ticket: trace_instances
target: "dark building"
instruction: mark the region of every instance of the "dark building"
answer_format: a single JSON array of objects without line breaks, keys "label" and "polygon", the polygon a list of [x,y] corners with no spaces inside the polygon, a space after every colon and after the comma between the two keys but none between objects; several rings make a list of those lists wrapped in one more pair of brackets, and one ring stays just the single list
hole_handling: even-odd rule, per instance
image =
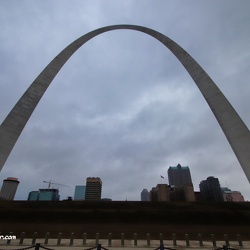
[{"label": "dark building", "polygon": [[192,182],[190,171],[188,166],[182,166],[179,164],[176,166],[170,166],[168,170],[168,173],[169,185],[174,186],[179,188],[185,186],[189,186],[193,183]]},{"label": "dark building", "polygon": [[101,199],[102,186],[102,182],[100,178],[98,177],[88,177],[86,181],[86,189],[85,200],[88,201],[100,201]]},{"label": "dark building", "polygon": [[196,191],[194,192],[196,201],[202,201],[202,199],[200,191]]},{"label": "dark building", "polygon": [[200,182],[199,186],[202,199],[202,200],[207,201],[214,201],[219,202],[224,201],[222,192],[218,178],[212,177],[211,176],[207,178],[207,179]]},{"label": "dark building", "polygon": [[172,187],[171,189],[171,193],[170,197],[171,201],[196,201],[196,199],[194,191],[193,185],[189,184],[191,185],[185,185],[179,188],[176,187]]},{"label": "dark building", "polygon": [[158,201],[158,199],[156,187],[154,187],[150,190],[149,195],[149,197],[150,201]]}]

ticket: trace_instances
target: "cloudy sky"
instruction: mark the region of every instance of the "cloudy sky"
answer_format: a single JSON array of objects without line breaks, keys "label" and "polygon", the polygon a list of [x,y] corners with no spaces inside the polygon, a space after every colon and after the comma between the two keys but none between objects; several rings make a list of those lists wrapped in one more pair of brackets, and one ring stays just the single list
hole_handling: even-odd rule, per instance
[{"label": "cloudy sky", "polygon": [[[210,176],[219,177],[220,184],[241,192],[246,200],[250,200],[250,185],[229,144],[207,104],[192,80],[178,60],[160,43],[148,35],[133,30],[115,30],[95,37],[76,52],[65,65],[56,77],[40,102],[20,137],[0,174],[0,186],[4,179],[10,176],[17,177],[20,181],[15,200],[26,200],[30,191],[48,187],[43,181],[53,181],[70,187],[54,185],[55,188],[59,187],[62,200],[74,194],[75,185],[84,185],[87,177],[100,177],[104,183],[102,196],[118,200],[140,200],[140,193],[145,187],[149,190],[158,183],[168,183],[167,170],[169,166],[175,166],[179,163],[190,168],[195,190],[199,190],[199,182]],[[197,1],[168,1],[128,0],[124,1],[106,0],[67,1],[63,0],[14,0],[8,1],[0,0],[0,124],[23,93],[48,63],[71,42],[90,31],[105,26],[117,24],[136,24],[154,29],[170,37],[191,54],[217,84],[242,118],[246,125],[250,127],[249,107],[250,103],[250,31],[250,1],[213,0]]]}]

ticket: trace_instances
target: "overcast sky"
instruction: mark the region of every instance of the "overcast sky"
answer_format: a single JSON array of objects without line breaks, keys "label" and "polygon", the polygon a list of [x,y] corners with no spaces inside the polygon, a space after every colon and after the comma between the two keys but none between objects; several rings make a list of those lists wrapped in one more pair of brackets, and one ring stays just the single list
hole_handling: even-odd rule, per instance
[{"label": "overcast sky", "polygon": [[[140,192],[145,188],[149,190],[159,183],[168,183],[167,172],[168,167],[178,165],[189,166],[195,190],[199,191],[199,182],[210,176],[219,177],[220,184],[242,193],[246,200],[250,200],[250,185],[228,142],[206,102],[191,78],[177,59],[160,42],[145,34],[130,30],[116,30],[99,35],[88,42],[73,55],[56,77],[40,102],[27,124],[0,174],[0,186],[4,179],[10,176],[17,177],[20,182],[15,199],[26,200],[30,191],[48,187],[43,181],[53,181],[70,187],[54,185],[55,189],[59,187],[61,199],[73,196],[75,185],[85,185],[87,177],[101,177],[103,184],[102,197],[117,200],[140,200]],[[249,128],[250,86],[250,0],[167,1],[129,0],[124,1],[110,0],[87,0],[83,1],[49,0],[26,1],[14,0],[8,1],[0,0],[0,124],[27,88],[50,61],[71,42],[90,31],[104,26],[118,24],[135,24],[154,29],[171,38],[187,51],[205,70],[223,92]]]}]

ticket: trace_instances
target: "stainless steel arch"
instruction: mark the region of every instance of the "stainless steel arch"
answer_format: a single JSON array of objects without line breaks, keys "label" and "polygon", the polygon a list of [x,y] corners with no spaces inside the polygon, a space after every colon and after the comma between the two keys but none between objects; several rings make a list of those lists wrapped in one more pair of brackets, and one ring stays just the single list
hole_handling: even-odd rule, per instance
[{"label": "stainless steel arch", "polygon": [[0,127],[0,170],[2,168],[21,133],[36,106],[52,81],[56,75],[67,61],[81,46],[92,38],[102,33],[113,30],[122,29],[127,29],[139,31],[147,34],[157,39],[169,49],[178,59],[186,69],[200,90],[215,116],[229,142],[250,183],[250,135],[249,130],[232,106],[220,90],[208,75],[202,68],[187,52],[171,39],[164,35],[154,30],[140,26],[123,24],[104,27],[90,32],[84,35],[76,40],[68,46],[55,57],[33,82],[16,104],[3,122]]}]

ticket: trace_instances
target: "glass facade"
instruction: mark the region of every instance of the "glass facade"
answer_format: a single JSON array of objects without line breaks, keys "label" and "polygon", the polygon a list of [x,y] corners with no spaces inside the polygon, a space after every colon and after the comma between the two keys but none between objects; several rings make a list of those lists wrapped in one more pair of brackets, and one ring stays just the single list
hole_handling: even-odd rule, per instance
[{"label": "glass facade", "polygon": [[37,201],[39,196],[39,191],[32,191],[29,193],[28,200],[29,201]]},{"label": "glass facade", "polygon": [[59,190],[57,189],[39,189],[39,191],[40,191],[38,200],[41,201],[58,201],[60,199]]},{"label": "glass facade", "polygon": [[86,186],[81,186],[79,185],[75,187],[74,200],[85,200],[86,188]]}]

